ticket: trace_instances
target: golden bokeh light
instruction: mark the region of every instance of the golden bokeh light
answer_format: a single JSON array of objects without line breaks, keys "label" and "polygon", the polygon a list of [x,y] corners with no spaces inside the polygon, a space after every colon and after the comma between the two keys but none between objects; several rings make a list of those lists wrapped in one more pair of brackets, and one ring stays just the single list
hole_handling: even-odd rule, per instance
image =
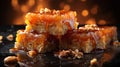
[{"label": "golden bokeh light", "polygon": [[20,10],[24,13],[28,12],[30,8],[32,8],[35,4],[35,0],[28,0],[27,3],[23,4],[19,4],[19,1],[21,0],[11,0],[11,4],[16,11],[19,11]]},{"label": "golden bokeh light", "polygon": [[85,24],[96,24],[96,20],[93,18],[91,18],[87,20]]},{"label": "golden bokeh light", "polygon": [[25,5],[22,5],[21,7],[21,11],[24,13],[28,12],[29,7]]},{"label": "golden bokeh light", "polygon": [[[71,0],[68,0],[64,1],[60,1],[58,5],[59,8],[57,9],[61,8],[59,9],[69,10],[71,9],[76,11],[78,15],[78,22],[81,22],[82,25],[82,23],[85,24],[83,23],[90,24],[94,24],[96,23],[95,19],[97,15],[96,14],[98,13],[98,9],[100,9],[99,5],[97,4],[92,4],[92,7],[91,5],[90,7],[88,2],[90,1],[84,0],[77,0],[79,1]],[[49,8],[53,7],[50,5],[52,5],[50,1],[51,0],[26,0],[24,4],[24,1],[22,4],[22,0],[11,0],[11,4],[14,9],[16,12],[16,13],[20,13],[20,15],[16,15],[17,18],[14,19],[14,24],[24,24],[24,19],[21,18],[25,18],[24,17],[27,12],[31,12],[38,11],[42,8]],[[101,20],[97,23],[101,25],[107,24],[106,23],[106,21],[105,20]],[[81,3],[77,5],[73,2],[78,2]],[[94,18],[90,18],[93,17],[94,17]],[[78,9],[79,8],[81,9]]]},{"label": "golden bokeh light", "polygon": [[34,6],[35,2],[35,0],[29,0],[27,3],[27,5],[31,7],[32,6]]},{"label": "golden bokeh light", "polygon": [[11,0],[11,4],[14,9],[17,10],[19,8],[18,1],[19,0]]},{"label": "golden bokeh light", "polygon": [[70,10],[70,5],[66,4],[64,7],[64,10]]},{"label": "golden bokeh light", "polygon": [[[26,13],[32,10],[33,11],[38,11],[42,8],[49,8],[49,3],[48,2],[50,1],[40,0],[27,0],[26,3],[21,4],[18,2],[23,2],[20,0],[11,0],[11,4],[14,10],[20,13],[22,15],[18,16],[20,15],[16,16],[17,18],[14,19],[13,24],[25,24],[24,21],[24,19],[23,19]],[[69,6],[65,6],[65,9],[70,9],[70,7]]]},{"label": "golden bokeh light", "polygon": [[18,5],[18,0],[11,0],[12,7],[13,5],[14,7]]},{"label": "golden bokeh light", "polygon": [[83,14],[81,15],[85,17],[88,16],[89,12],[89,11],[85,9],[86,10],[83,10],[81,14]]},{"label": "golden bokeh light", "polygon": [[101,25],[105,25],[107,22],[104,20],[102,19],[98,21],[98,24]]}]

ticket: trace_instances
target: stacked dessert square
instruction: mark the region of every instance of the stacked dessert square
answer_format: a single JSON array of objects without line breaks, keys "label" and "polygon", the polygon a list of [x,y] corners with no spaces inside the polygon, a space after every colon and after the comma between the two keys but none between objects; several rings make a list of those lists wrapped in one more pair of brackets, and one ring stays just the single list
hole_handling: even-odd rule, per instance
[{"label": "stacked dessert square", "polygon": [[79,29],[72,30],[68,31],[65,35],[62,36],[61,41],[62,39],[60,47],[62,49],[73,49],[71,50],[79,49],[79,50],[84,52],[85,53],[89,53],[94,50],[97,49],[107,49],[108,45],[109,47],[111,43],[112,45],[112,42],[117,40],[117,34],[116,27],[113,26],[111,27],[106,26],[108,27],[97,27],[97,26],[93,24],[94,25],[86,25],[83,27],[79,27]]},{"label": "stacked dessert square", "polygon": [[14,48],[21,50],[29,51],[33,50],[39,53],[53,52],[59,50],[69,50],[67,49],[75,50],[77,49],[84,52],[85,53],[89,53],[94,50],[97,49],[106,49],[109,44],[113,41],[117,40],[117,34],[116,27],[98,27],[95,25],[86,25],[83,27],[76,28],[78,27],[78,25],[76,16],[76,12],[74,11],[56,10],[51,10],[44,8],[46,9],[41,9],[39,12],[27,13],[25,17],[25,23],[27,24],[25,30],[19,30],[17,33],[16,40]]}]

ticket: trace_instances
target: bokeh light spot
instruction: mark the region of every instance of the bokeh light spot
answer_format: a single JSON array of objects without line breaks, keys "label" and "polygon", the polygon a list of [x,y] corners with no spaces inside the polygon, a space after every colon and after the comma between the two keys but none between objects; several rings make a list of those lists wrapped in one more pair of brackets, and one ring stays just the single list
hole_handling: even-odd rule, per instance
[{"label": "bokeh light spot", "polygon": [[96,20],[93,18],[91,18],[87,20],[85,24],[96,24]]},{"label": "bokeh light spot", "polygon": [[84,9],[86,10],[83,10],[81,14],[83,14],[81,15],[85,17],[88,16],[89,13],[88,10]]}]

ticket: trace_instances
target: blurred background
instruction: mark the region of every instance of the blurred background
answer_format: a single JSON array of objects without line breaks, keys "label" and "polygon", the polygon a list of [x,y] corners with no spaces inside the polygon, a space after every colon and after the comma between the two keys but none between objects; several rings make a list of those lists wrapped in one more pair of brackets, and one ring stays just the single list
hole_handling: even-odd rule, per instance
[{"label": "blurred background", "polygon": [[108,25],[106,24],[114,25],[118,26],[120,24],[119,20],[120,22],[120,15],[119,17],[120,13],[120,3],[118,1],[120,0],[0,0],[0,25],[4,24],[8,24],[21,25],[25,24],[24,19],[25,14],[28,12],[33,12],[39,10],[41,8],[58,9],[60,9],[73,10],[77,12],[77,19],[78,17],[77,21],[81,24],[87,24],[96,23],[100,25]]}]

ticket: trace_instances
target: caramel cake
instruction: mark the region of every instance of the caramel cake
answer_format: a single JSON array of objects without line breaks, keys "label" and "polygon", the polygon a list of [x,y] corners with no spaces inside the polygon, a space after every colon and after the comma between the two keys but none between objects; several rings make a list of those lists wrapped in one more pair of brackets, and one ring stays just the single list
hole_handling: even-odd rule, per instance
[{"label": "caramel cake", "polygon": [[86,25],[83,27],[79,27],[79,29],[71,30],[66,33],[66,34],[61,37],[60,49],[62,50],[65,49],[63,50],[70,49],[74,50],[79,49],[81,51],[83,51],[85,53],[89,53],[93,50],[98,49],[106,49],[109,44],[110,46],[110,43],[117,40],[117,34],[116,27],[97,27],[97,26],[93,24],[94,25]]},{"label": "caramel cake", "polygon": [[58,50],[58,46],[57,46],[59,43],[58,39],[54,36],[49,34],[44,33],[38,34],[35,32],[31,32],[29,33],[24,30],[20,30],[17,32],[16,39],[16,40],[14,48],[16,48],[20,50],[30,51],[33,50],[38,52],[39,53],[43,53],[50,52],[54,50],[54,51],[57,50]]},{"label": "caramel cake", "polygon": [[25,21],[27,25],[26,28],[26,30],[27,32],[36,31],[39,33],[44,33],[46,32],[53,35],[63,35],[69,30],[71,30],[77,28],[76,16],[76,12],[74,11],[57,10],[50,10],[46,8],[44,9],[42,9],[38,12],[27,13],[25,17]]}]

